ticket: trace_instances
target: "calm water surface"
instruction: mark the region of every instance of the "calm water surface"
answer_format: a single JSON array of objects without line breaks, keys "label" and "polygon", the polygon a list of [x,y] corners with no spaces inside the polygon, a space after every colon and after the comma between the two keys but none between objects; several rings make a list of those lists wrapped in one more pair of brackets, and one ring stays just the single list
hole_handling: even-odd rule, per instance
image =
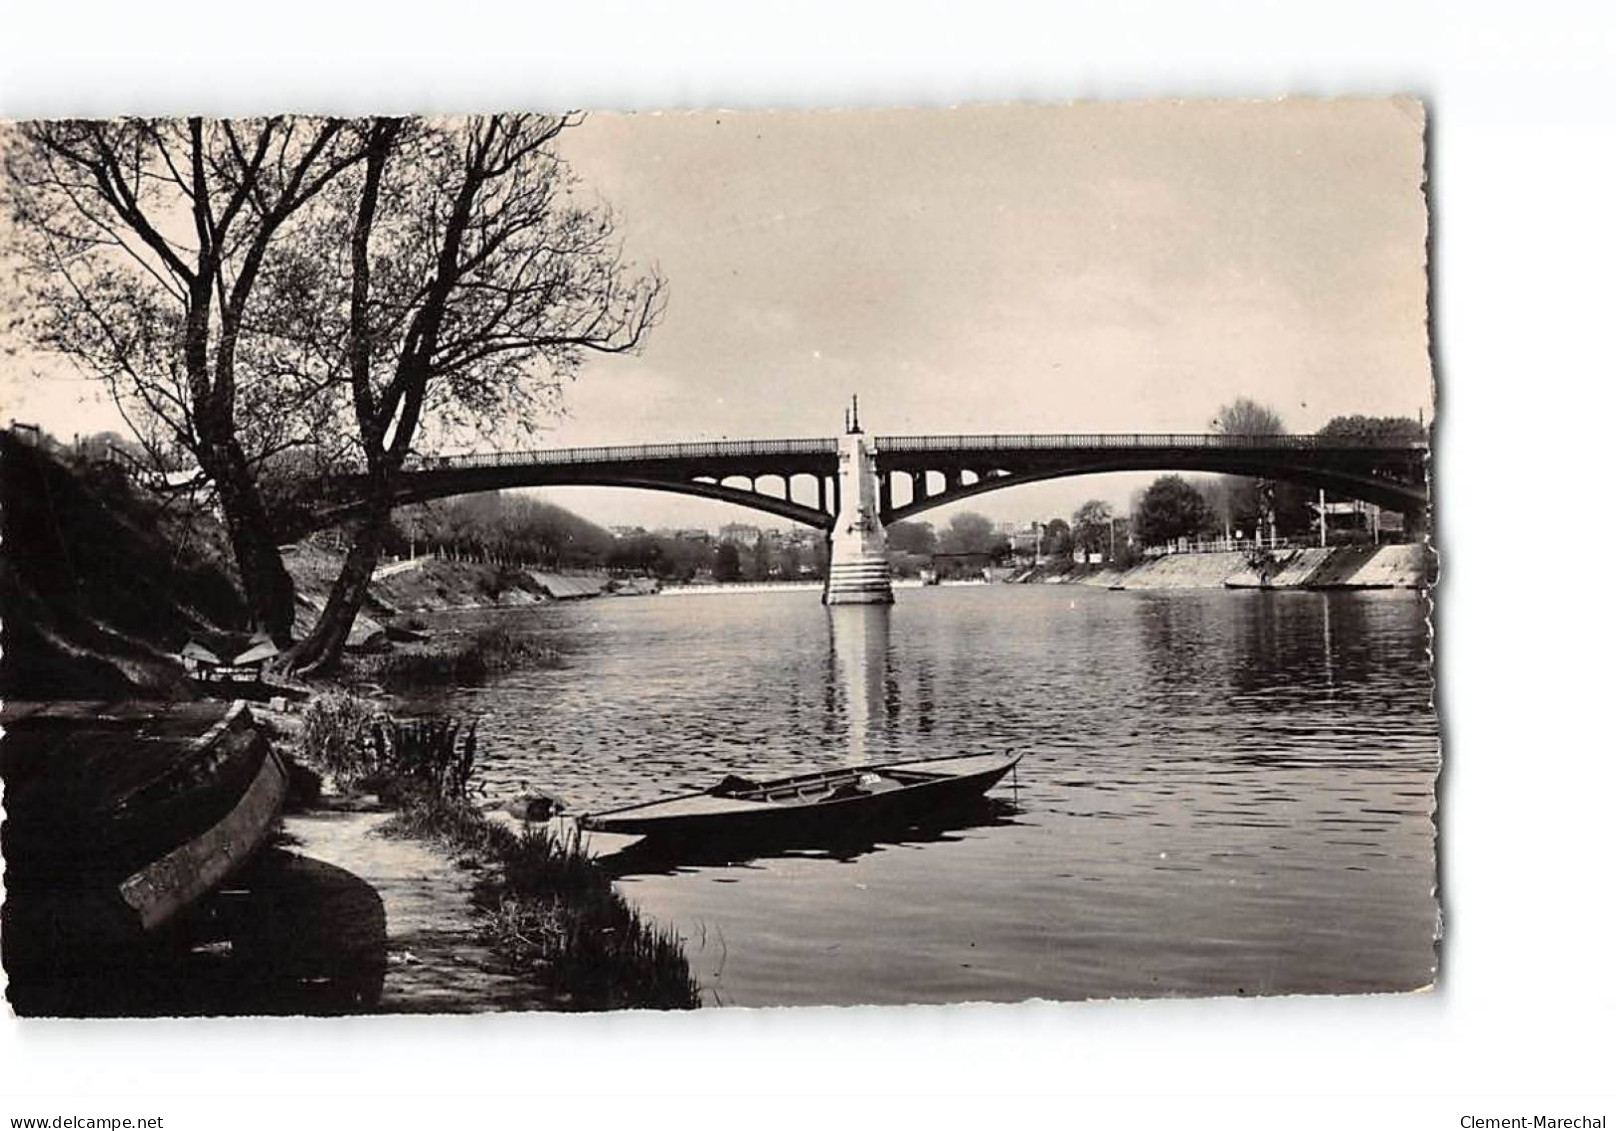
[{"label": "calm water surface", "polygon": [[895,608],[825,608],[808,592],[608,600],[452,616],[464,628],[490,618],[546,638],[566,655],[564,669],[520,672],[450,696],[452,708],[480,716],[484,790],[497,799],[534,785],[560,793],[576,813],[709,786],[729,770],[761,774],[979,750],[1023,749],[1025,761],[968,827],[918,832],[898,840],[725,864],[655,864],[621,878],[622,890],[650,916],[679,930],[710,1003],[760,1005],[1400,990],[1427,984],[1433,965],[1433,794],[1439,759],[1424,602],[1413,593],[1114,593],[1061,585],[903,590]]}]

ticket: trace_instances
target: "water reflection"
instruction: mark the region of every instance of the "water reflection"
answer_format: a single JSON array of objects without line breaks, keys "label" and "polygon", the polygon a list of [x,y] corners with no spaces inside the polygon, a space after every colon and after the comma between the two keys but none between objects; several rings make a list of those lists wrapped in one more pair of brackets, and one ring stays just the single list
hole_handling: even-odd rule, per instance
[{"label": "water reflection", "polygon": [[936,811],[903,827],[874,830],[867,827],[855,828],[839,836],[816,836],[809,840],[777,839],[677,841],[641,840],[598,861],[615,877],[673,875],[699,867],[746,866],[764,860],[825,860],[850,863],[863,856],[892,848],[959,842],[967,831],[1016,824],[1020,810],[1012,800],[997,796],[982,796]]},{"label": "water reflection", "polygon": [[[537,786],[562,795],[576,813],[709,787],[728,771],[768,778],[846,764],[1015,748],[1027,754],[1019,769],[1020,812],[994,810],[948,827],[822,848],[714,852],[711,859],[641,860],[623,873],[624,891],[644,912],[682,932],[704,983],[726,1003],[764,1004],[1406,989],[1429,981],[1434,923],[1431,807],[1438,759],[1425,605],[1402,593],[1110,593],[1073,587],[1005,586],[907,591],[896,607],[821,607],[815,593],[633,599],[477,615],[566,641],[566,669],[523,671],[453,694],[451,708],[480,716],[479,786],[493,802]],[[987,800],[1014,798],[1006,781]]]},{"label": "water reflection", "polygon": [[831,666],[835,689],[833,697],[845,705],[845,764],[860,765],[873,761],[870,748],[872,733],[880,733],[888,746],[894,740],[899,711],[899,693],[891,656],[891,606],[879,605],[826,606]]}]

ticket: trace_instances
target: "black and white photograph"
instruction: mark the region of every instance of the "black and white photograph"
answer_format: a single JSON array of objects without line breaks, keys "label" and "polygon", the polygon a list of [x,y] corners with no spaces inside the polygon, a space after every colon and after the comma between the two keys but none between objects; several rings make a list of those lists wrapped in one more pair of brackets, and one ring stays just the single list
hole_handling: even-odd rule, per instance
[{"label": "black and white photograph", "polygon": [[22,1015],[123,1016],[570,1011],[1411,992],[1437,977],[1435,789],[1441,759],[1431,659],[1433,381],[1427,325],[1425,113],[1418,100],[1353,98],[824,112],[100,119],[16,121],[4,137],[12,350],[5,449],[5,958],[10,1004]]},{"label": "black and white photograph", "polygon": [[70,1131],[389,1127],[986,1127],[1603,1129],[1613,1113],[1608,693],[1608,382],[1611,15],[1585,2],[1130,3],[634,4],[125,5],[63,0],[6,8],[0,50],[0,1125]]}]

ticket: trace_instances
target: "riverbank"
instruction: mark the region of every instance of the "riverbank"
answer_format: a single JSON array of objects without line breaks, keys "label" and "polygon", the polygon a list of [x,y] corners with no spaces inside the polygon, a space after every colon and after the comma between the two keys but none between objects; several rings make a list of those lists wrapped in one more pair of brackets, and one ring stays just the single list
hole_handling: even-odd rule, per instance
[{"label": "riverbank", "polygon": [[1425,543],[1394,545],[1283,549],[1260,554],[1238,551],[1170,554],[1146,560],[1126,570],[1073,568],[1068,565],[1040,566],[1017,577],[1018,583],[1075,584],[1111,590],[1152,591],[1212,589],[1326,590],[1427,589],[1436,583],[1439,562],[1435,550]]},{"label": "riverbank", "polygon": [[499,1009],[570,1010],[695,1008],[700,1002],[678,936],[640,917],[578,843],[543,825],[482,812],[470,802],[467,787],[479,754],[475,725],[436,717],[399,723],[371,702],[339,692],[320,696],[300,711],[276,713],[266,721],[282,753],[320,770],[321,794],[284,818],[291,851],[345,872],[373,891],[385,910],[387,970],[375,1008],[384,1012],[470,1012]]},{"label": "riverbank", "polygon": [[[340,727],[361,779],[342,780],[301,741],[330,681],[286,689],[277,705],[248,708],[274,753],[265,764],[291,776],[284,813],[275,798],[276,831],[247,858],[230,857],[231,827],[205,825],[250,800],[230,766],[160,752],[112,781],[133,799],[124,815],[144,830],[119,863],[139,870],[177,844],[210,878],[162,923],[67,957],[53,950],[37,969],[8,969],[10,1000],[33,1015],[169,1015],[533,1009],[679,1008],[697,1004],[679,939],[639,919],[602,870],[554,837],[501,826],[465,802],[465,779],[475,755],[467,725],[450,765],[402,748],[396,730],[383,750],[373,743],[390,705],[381,686],[476,682],[492,672],[559,662],[548,643],[500,630],[427,636],[414,612],[445,608],[521,606],[646,587],[491,564],[429,559],[386,567],[351,638],[341,679],[366,696]],[[0,593],[5,631],[0,690],[8,700],[89,701],[96,707],[75,730],[100,753],[115,754],[96,730],[100,718],[250,689],[193,682],[180,655],[198,641],[238,651],[247,646],[246,609],[233,579],[223,532],[207,509],[148,494],[126,478],[99,466],[64,461],[7,435],[0,439],[4,533]],[[42,850],[7,859],[11,869],[50,867],[53,852],[75,860],[92,849],[74,816],[84,798],[69,784],[35,791],[9,820],[59,821],[67,832]],[[298,590],[298,625],[306,632],[342,562],[338,544],[313,540],[284,550]],[[188,809],[153,804],[149,785],[184,778],[200,800]],[[52,892],[101,881],[68,868],[48,880]],[[22,804],[18,762],[3,766],[13,804]]]},{"label": "riverbank", "polygon": [[[285,815],[282,849],[294,862],[281,868],[281,875],[294,878],[307,869],[298,862],[311,861],[350,876],[380,901],[382,938],[371,941],[364,936],[372,930],[355,917],[342,915],[330,900],[295,899],[309,919],[316,910],[324,925],[312,928],[334,939],[338,950],[375,945],[384,971],[375,1000],[367,1010],[382,1013],[463,1013],[496,1010],[540,1010],[556,1008],[555,995],[551,987],[508,971],[470,913],[478,885],[488,881],[490,869],[479,861],[455,859],[424,842],[382,835],[392,813],[380,807],[331,806]],[[260,883],[273,886],[275,878],[268,877]]]}]

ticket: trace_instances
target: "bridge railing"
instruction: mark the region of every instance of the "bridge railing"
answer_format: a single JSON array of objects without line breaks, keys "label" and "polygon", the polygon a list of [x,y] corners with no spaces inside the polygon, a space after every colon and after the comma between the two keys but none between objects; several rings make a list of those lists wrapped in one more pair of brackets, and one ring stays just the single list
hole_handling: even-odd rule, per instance
[{"label": "bridge railing", "polygon": [[[1365,449],[1420,451],[1426,448],[1425,440],[1395,441],[1366,437],[1281,434],[1235,435],[1200,433],[1113,433],[1047,434],[1020,434],[877,436],[873,442],[877,453],[966,451],[1173,448],[1296,450]],[[671,460],[788,456],[823,456],[837,452],[835,438],[793,439],[692,442],[581,447],[415,457],[406,464],[407,470],[439,470]]]},{"label": "bridge railing", "polygon": [[1301,434],[1230,435],[1210,433],[1179,434],[1151,433],[1096,433],[1088,434],[1015,434],[937,435],[874,437],[876,452],[901,452],[1093,449],[1173,448],[1326,450],[1333,449],[1372,449],[1423,450],[1427,446],[1424,440],[1396,442],[1380,438]]},{"label": "bridge railing", "polygon": [[603,446],[415,457],[405,465],[410,470],[460,469],[489,467],[627,462],[651,460],[699,459],[791,455],[823,455],[836,453],[836,441],[829,438],[695,442]]}]

